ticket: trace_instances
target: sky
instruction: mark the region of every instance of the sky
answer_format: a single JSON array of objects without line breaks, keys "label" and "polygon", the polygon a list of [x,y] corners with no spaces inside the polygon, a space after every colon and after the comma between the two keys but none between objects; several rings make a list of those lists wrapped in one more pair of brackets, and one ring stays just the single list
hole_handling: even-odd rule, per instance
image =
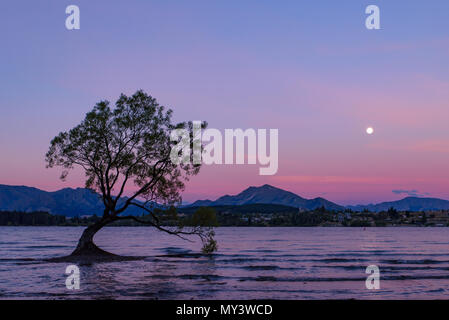
[{"label": "sky", "polygon": [[[279,170],[274,176],[259,176],[259,165],[204,165],[200,174],[190,180],[184,193],[184,200],[213,199],[225,194],[236,194],[248,187],[269,184],[294,192],[306,198],[322,197],[340,204],[363,204],[400,199],[408,195],[449,198],[449,0],[296,1],[237,0],[217,1],[74,1],[16,1],[0,2],[0,184],[27,185],[51,191],[67,187],[84,187],[83,173],[77,169],[65,182],[59,181],[60,169],[45,169],[44,157],[52,137],[77,125],[96,102],[105,99],[115,101],[121,93],[131,94],[140,88],[156,98],[160,104],[174,109],[174,120],[206,120],[211,128],[275,128],[279,130]],[[380,30],[367,30],[365,8],[372,3],[380,7]],[[80,30],[67,30],[65,7],[74,4],[80,7]],[[365,131],[370,125],[375,133],[368,136]]]}]

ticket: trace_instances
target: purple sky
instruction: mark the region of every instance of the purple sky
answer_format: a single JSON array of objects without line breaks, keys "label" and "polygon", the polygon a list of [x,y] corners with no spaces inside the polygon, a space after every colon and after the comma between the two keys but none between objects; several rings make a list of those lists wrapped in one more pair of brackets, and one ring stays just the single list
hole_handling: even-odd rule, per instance
[{"label": "purple sky", "polygon": [[[272,1],[56,1],[2,1],[0,5],[0,33],[2,42],[0,52],[0,147],[0,184],[33,186],[47,190],[83,186],[83,174],[77,171],[64,183],[58,179],[60,171],[45,169],[44,155],[53,136],[78,124],[95,103],[102,99],[116,100],[121,92],[131,94],[140,88],[157,98],[160,103],[174,109],[176,120],[207,120],[211,128],[279,128],[279,170],[276,176],[258,176],[258,165],[208,166],[190,182],[184,196],[187,201],[238,193],[248,186],[268,183],[297,193],[308,198],[320,196],[342,204],[368,203],[402,198],[409,193],[449,199],[449,2],[445,0],[422,1],[285,1],[281,3]],[[381,30],[366,30],[364,22],[365,6],[376,3],[381,9]],[[81,30],[65,30],[65,6],[77,4],[81,11]],[[365,132],[367,126],[374,126],[375,133],[369,137]]]}]

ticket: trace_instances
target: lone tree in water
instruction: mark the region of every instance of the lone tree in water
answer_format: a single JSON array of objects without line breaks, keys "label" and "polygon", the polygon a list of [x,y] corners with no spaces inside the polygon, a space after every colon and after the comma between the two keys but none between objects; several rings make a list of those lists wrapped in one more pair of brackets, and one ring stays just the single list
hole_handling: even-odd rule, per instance
[{"label": "lone tree in water", "polygon": [[[210,252],[216,250],[213,229],[202,225],[185,228],[181,225],[168,227],[162,225],[160,218],[152,207],[154,203],[172,205],[181,201],[180,193],[189,177],[199,172],[200,164],[186,163],[173,163],[170,159],[171,148],[178,142],[170,140],[170,132],[175,129],[187,129],[193,142],[192,124],[186,122],[173,124],[171,120],[172,112],[159,105],[155,99],[142,91],[138,91],[130,97],[122,94],[116,103],[115,109],[111,109],[107,100],[99,102],[80,124],[69,131],[61,133],[53,139],[46,155],[47,167],[62,166],[61,180],[65,179],[70,169],[79,166],[84,169],[86,177],[85,186],[99,194],[104,205],[104,211],[100,220],[85,229],[72,256],[113,255],[95,246],[93,241],[94,235],[103,227],[117,220],[133,220],[137,222],[150,225],[161,231],[184,238],[193,235],[199,236],[204,245],[203,249]],[[126,210],[133,206],[139,208],[146,214],[145,219],[126,214]],[[134,184],[132,196],[123,197],[129,184]]]}]

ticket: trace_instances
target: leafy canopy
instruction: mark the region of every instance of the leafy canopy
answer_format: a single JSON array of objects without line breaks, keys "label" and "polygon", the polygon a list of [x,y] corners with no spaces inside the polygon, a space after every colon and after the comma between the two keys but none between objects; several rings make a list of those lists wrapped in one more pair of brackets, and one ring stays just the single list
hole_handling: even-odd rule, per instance
[{"label": "leafy canopy", "polygon": [[[68,132],[62,132],[52,140],[49,150],[46,155],[47,167],[60,166],[64,168],[60,179],[65,179],[70,169],[77,165],[81,166],[85,170],[86,179],[85,186],[101,194],[105,207],[105,215],[118,215],[131,205],[139,205],[134,199],[139,198],[160,203],[171,204],[181,201],[180,193],[184,188],[189,176],[197,174],[201,165],[185,163],[175,164],[170,161],[170,152],[172,147],[177,141],[170,141],[170,132],[175,129],[192,129],[192,123],[183,122],[174,124],[171,119],[173,111],[158,104],[154,98],[140,90],[129,97],[122,94],[112,110],[108,101],[102,101],[96,104],[92,111],[88,113],[83,121]],[[131,182],[134,186],[136,191],[118,208],[118,202]]]}]

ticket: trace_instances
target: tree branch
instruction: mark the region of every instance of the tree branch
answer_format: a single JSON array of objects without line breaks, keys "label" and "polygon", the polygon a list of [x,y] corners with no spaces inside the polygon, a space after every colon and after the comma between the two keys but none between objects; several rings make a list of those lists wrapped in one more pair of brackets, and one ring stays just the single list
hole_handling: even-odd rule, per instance
[{"label": "tree branch", "polygon": [[183,235],[197,235],[201,236],[198,230],[194,229],[194,231],[190,232],[185,232],[180,230],[174,231],[165,228],[151,221],[148,221],[142,220],[134,216],[130,215],[128,216],[115,217],[115,220],[133,220],[139,223],[147,225],[150,225],[156,228],[161,231],[165,232],[169,234],[177,236],[182,239],[190,242],[194,242],[193,241],[187,238],[182,236]]}]

